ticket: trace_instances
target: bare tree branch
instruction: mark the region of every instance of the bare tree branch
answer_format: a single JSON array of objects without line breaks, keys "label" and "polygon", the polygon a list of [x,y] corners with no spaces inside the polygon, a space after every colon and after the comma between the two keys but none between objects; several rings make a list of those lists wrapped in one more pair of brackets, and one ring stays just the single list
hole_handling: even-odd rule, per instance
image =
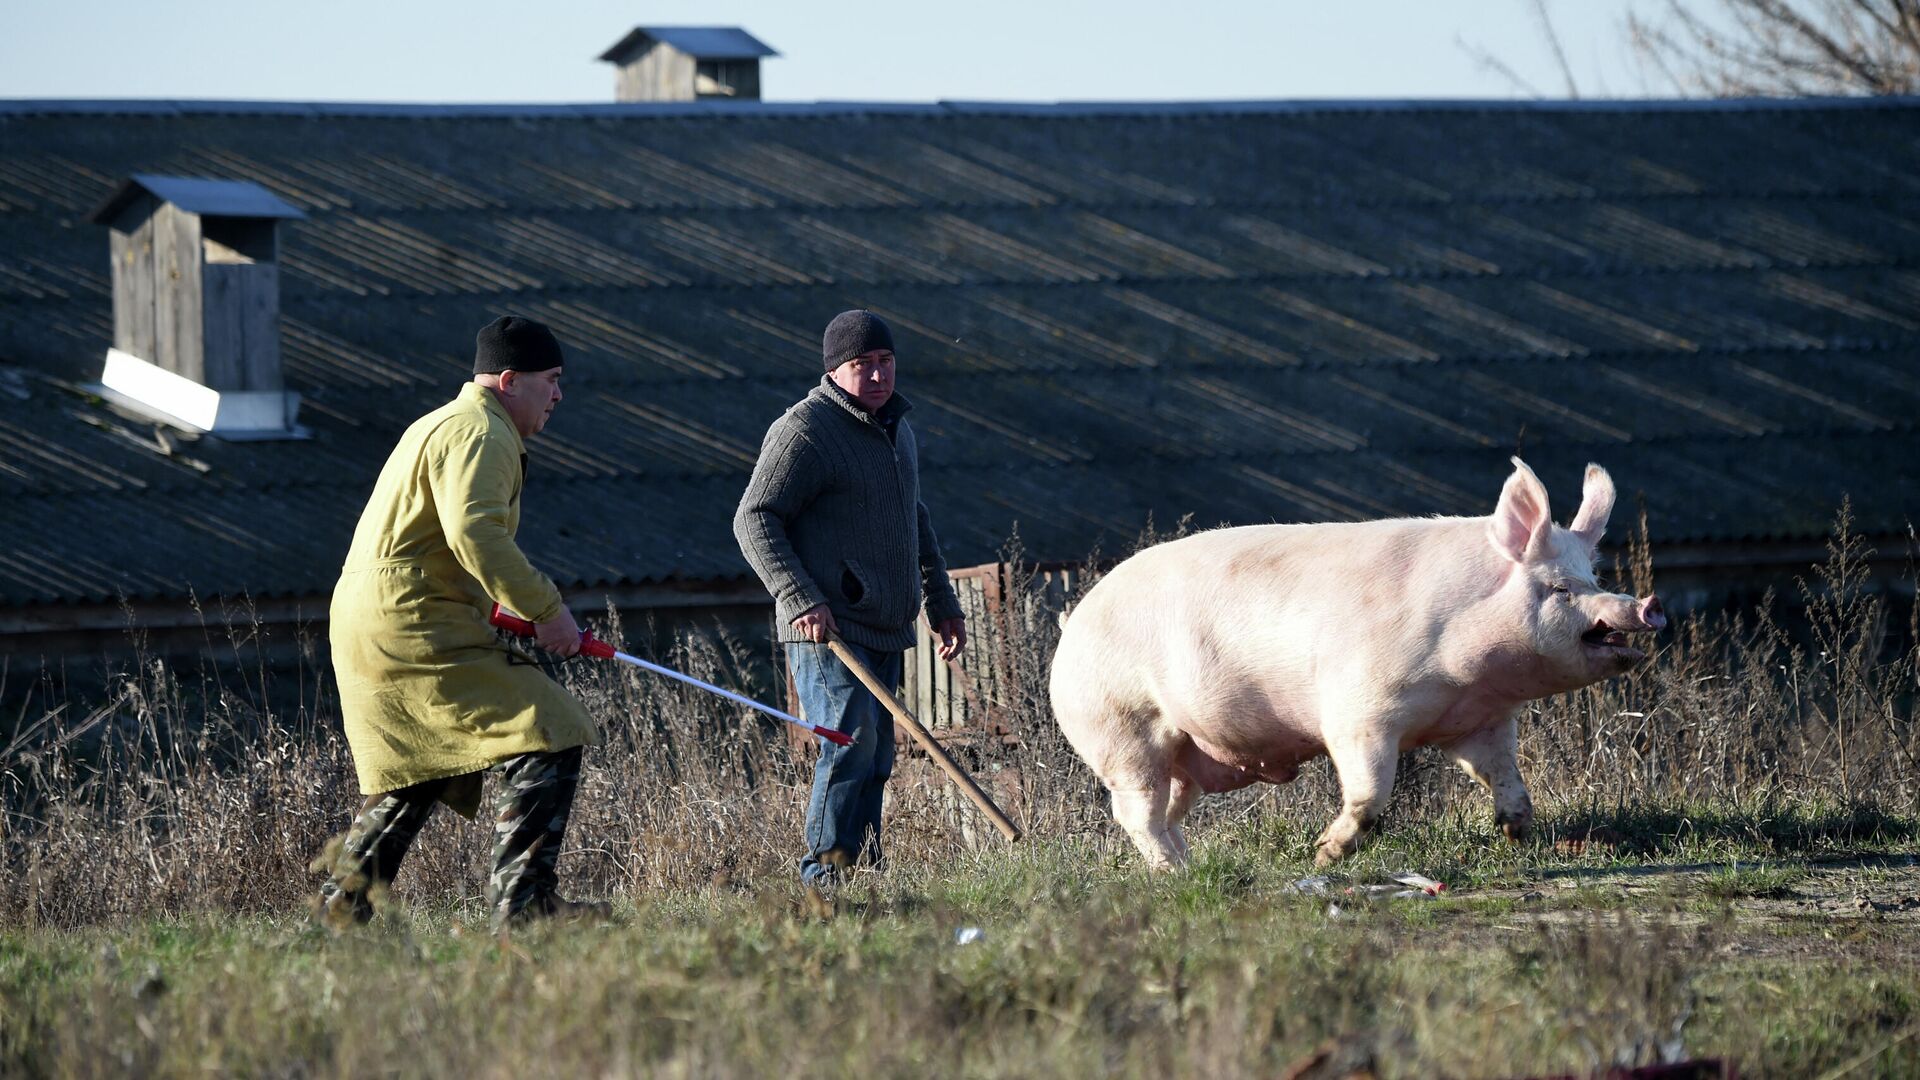
[{"label": "bare tree branch", "polygon": [[1575,100],[1581,97],[1577,82],[1547,8],[1547,0],[1531,0],[1532,9],[1541,34],[1550,47],[1565,82],[1568,97]]},{"label": "bare tree branch", "polygon": [[[1528,96],[1541,99],[1547,96],[1504,60],[1479,44],[1467,41],[1464,37],[1456,36],[1456,45],[1469,55],[1480,70],[1499,75],[1513,87]],[[1524,0],[1529,6],[1541,35],[1549,47],[1565,84],[1568,97],[1576,99],[1581,97],[1577,80],[1562,45],[1549,13],[1546,0]]]},{"label": "bare tree branch", "polygon": [[1920,0],[1667,0],[1659,16],[1630,13],[1627,20],[1627,38],[1644,70],[1653,70],[1679,93],[1712,95],[1901,94],[1920,90]]},{"label": "bare tree branch", "polygon": [[[1673,53],[1664,33],[1634,14],[1629,14],[1627,21],[1630,45],[1643,67],[1650,67],[1657,71],[1660,77],[1674,93],[1685,95],[1688,91],[1687,84],[1669,63],[1667,58]],[[1647,83],[1643,77],[1643,87]]]},{"label": "bare tree branch", "polygon": [[[1745,0],[1755,6],[1756,13],[1765,18],[1770,18],[1799,38],[1801,43],[1829,60],[1832,68],[1843,77],[1851,76],[1870,89],[1878,83],[1872,57],[1859,46],[1850,48],[1825,32],[1811,20],[1795,10],[1790,0]],[[1828,3],[1829,9],[1838,8],[1840,4]]]},{"label": "bare tree branch", "polygon": [[1916,3],[1911,0],[1889,0],[1894,11],[1898,37],[1906,43],[1910,55],[1920,56],[1920,3]]},{"label": "bare tree branch", "polygon": [[1484,47],[1456,36],[1456,45],[1471,57],[1479,69],[1499,75],[1515,88],[1530,97],[1540,98],[1545,96],[1532,84],[1519,75],[1513,68]]}]

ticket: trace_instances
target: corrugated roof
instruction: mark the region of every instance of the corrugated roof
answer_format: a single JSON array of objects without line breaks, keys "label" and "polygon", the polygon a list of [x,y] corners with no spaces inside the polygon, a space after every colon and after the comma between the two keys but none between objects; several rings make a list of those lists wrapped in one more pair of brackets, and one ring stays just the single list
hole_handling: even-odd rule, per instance
[{"label": "corrugated roof", "polygon": [[[568,398],[533,451],[522,538],[536,561],[568,585],[732,578],[745,574],[729,519],[766,425],[817,380],[819,328],[839,309],[872,306],[893,324],[937,526],[953,562],[989,561],[1017,525],[1030,555],[1070,559],[1191,513],[1200,524],[1487,511],[1516,449],[1538,468],[1566,514],[1586,460],[1607,464],[1658,542],[1818,538],[1846,494],[1866,532],[1900,536],[1920,503],[1920,104],[1850,102],[1554,106],[1531,103],[1180,103],[1176,106],[818,106],[731,113],[622,107],[85,106],[0,102],[0,490],[9,541],[0,547],[0,604],[327,590],[372,479],[400,430],[465,379],[474,329],[505,310],[550,322],[569,352]],[[308,216],[282,226],[282,362],[313,438],[301,443],[166,439],[73,389],[97,377],[113,331],[106,237],[85,215],[132,173],[244,180]]]},{"label": "corrugated roof", "polygon": [[1361,113],[1626,114],[1636,115],[1749,112],[1837,112],[1909,109],[1920,99],[1913,96],[1874,96],[1651,99],[1631,98],[1547,99],[1279,99],[1043,102],[942,100],[933,102],[834,101],[494,103],[345,102],[296,100],[47,98],[0,99],[0,115],[264,115],[327,117],[431,119],[496,118],[535,119],[690,115],[752,117],[881,115],[1043,117],[1047,118],[1233,116],[1256,114],[1296,115]]},{"label": "corrugated roof", "polygon": [[635,28],[596,59],[622,64],[634,48],[648,39],[661,42],[699,59],[727,60],[734,59],[755,59],[779,54],[743,29],[737,27],[642,26]]},{"label": "corrugated roof", "polygon": [[254,218],[297,219],[306,217],[304,212],[282,200],[257,183],[249,181],[134,173],[88,217],[91,222],[106,224],[143,191],[189,212],[202,215]]}]

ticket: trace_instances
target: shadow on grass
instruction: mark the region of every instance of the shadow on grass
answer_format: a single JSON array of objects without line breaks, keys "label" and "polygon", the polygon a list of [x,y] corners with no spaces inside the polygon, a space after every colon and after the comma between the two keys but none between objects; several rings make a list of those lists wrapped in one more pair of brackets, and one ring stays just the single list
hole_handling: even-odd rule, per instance
[{"label": "shadow on grass", "polygon": [[1826,855],[1850,856],[1910,846],[1920,839],[1920,821],[1869,807],[1802,807],[1704,808],[1643,806],[1576,810],[1557,815],[1542,830],[1542,839],[1563,854],[1611,854],[1624,858],[1649,859],[1688,854],[1699,855],[1730,849],[1767,855],[1815,857]]},{"label": "shadow on grass", "polygon": [[[1602,867],[1574,867],[1543,870],[1536,875],[1542,879],[1581,878],[1633,878],[1696,874],[1715,874],[1736,875],[1752,871],[1754,863],[1733,859],[1724,861],[1679,862],[1658,862]],[[1857,855],[1795,862],[1792,866],[1804,866],[1810,863],[1831,867],[1877,868],[1910,865],[1913,856],[1879,855]],[[1750,887],[1742,885],[1737,890],[1709,888],[1708,893],[1768,898],[1789,894],[1784,886]]]}]

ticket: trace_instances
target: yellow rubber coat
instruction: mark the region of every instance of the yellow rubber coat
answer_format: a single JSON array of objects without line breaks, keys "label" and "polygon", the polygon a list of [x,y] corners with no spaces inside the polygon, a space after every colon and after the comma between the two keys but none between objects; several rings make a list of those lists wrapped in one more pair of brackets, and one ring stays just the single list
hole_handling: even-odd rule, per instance
[{"label": "yellow rubber coat", "polygon": [[524,442],[491,389],[469,382],[454,400],[411,424],[388,459],[358,525],[331,603],[329,632],[345,730],[363,794],[377,794],[435,779],[471,775],[466,783],[451,785],[441,801],[470,818],[479,805],[479,772],[510,756],[598,743],[598,732],[582,705],[535,665],[511,661],[487,620],[493,600],[538,623],[558,616],[562,601],[556,585],[532,566],[515,543],[524,473]]}]

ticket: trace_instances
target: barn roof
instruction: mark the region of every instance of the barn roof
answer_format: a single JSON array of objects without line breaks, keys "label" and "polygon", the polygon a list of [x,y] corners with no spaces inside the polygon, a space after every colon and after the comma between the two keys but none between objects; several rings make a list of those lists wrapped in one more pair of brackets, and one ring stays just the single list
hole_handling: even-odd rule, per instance
[{"label": "barn roof", "polygon": [[108,224],[130,203],[145,192],[191,213],[210,216],[294,219],[304,217],[303,213],[255,182],[196,177],[163,176],[147,173],[133,173],[87,217],[95,224]]},{"label": "barn roof", "polygon": [[659,41],[698,59],[709,60],[755,59],[778,55],[775,51],[741,28],[720,26],[691,27],[687,26],[637,26],[596,59],[622,63],[635,47],[647,40]]},{"label": "barn roof", "polygon": [[[466,378],[475,328],[504,311],[548,321],[569,351],[568,399],[533,450],[522,537],[536,562],[571,587],[744,576],[728,522],[766,425],[817,380],[819,328],[842,308],[870,306],[892,323],[923,449],[924,489],[952,562],[990,561],[1016,524],[1030,556],[1070,559],[1191,513],[1199,524],[1487,511],[1516,449],[1540,471],[1565,518],[1586,460],[1607,464],[1622,488],[1622,522],[1644,506],[1655,543],[1819,538],[1845,495],[1867,532],[1901,535],[1920,502],[1920,105],[1903,99],[1865,103],[1231,103],[1120,105],[366,106],[229,102],[0,102],[0,313],[0,605],[238,593],[299,596],[329,590],[375,472],[401,429]],[[283,367],[312,440],[247,444],[158,433],[85,394],[113,337],[107,235],[86,218],[131,173],[252,181],[308,216],[281,225]]]}]

